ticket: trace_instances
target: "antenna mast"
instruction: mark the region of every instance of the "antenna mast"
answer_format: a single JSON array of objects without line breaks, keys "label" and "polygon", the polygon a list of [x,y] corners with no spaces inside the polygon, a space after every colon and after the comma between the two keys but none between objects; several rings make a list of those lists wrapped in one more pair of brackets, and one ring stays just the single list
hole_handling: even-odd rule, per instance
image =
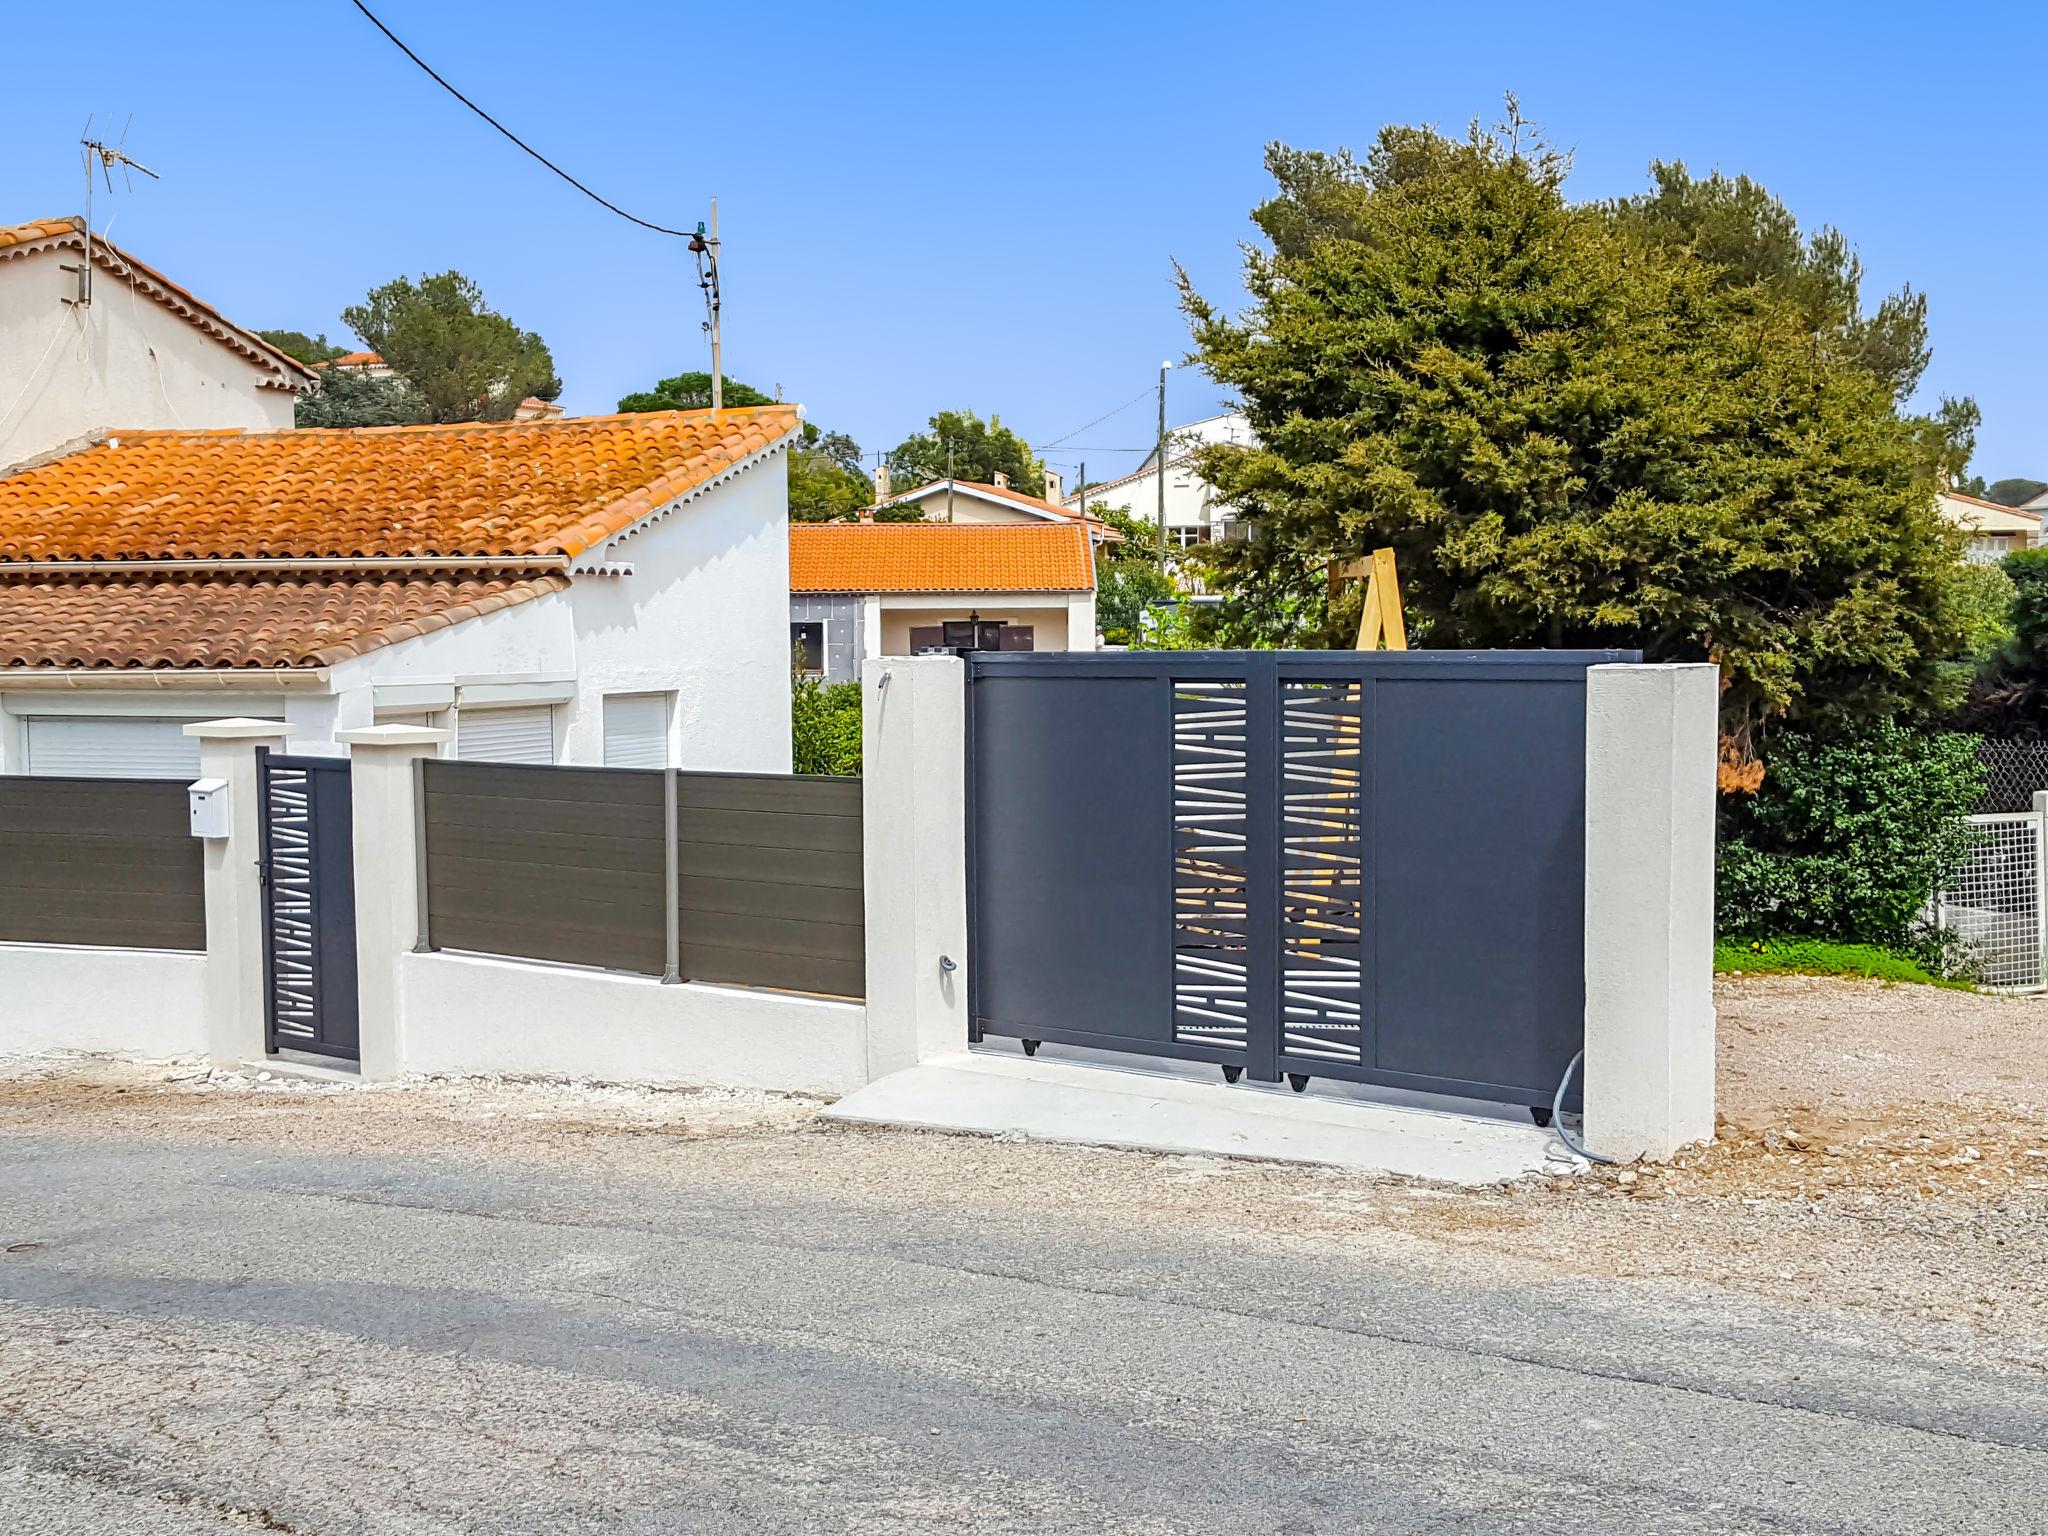
[{"label": "antenna mast", "polygon": [[118,141],[111,145],[92,135],[93,118],[89,118],[81,137],[85,175],[84,260],[75,270],[78,277],[78,296],[74,302],[83,308],[92,304],[93,272],[93,243],[92,206],[94,191],[94,173],[96,166],[111,196],[111,169],[118,164],[124,171],[124,184],[132,191],[131,170],[138,171],[152,179],[160,179],[157,173],[126,155],[123,149],[128,129],[132,122],[131,114]]}]

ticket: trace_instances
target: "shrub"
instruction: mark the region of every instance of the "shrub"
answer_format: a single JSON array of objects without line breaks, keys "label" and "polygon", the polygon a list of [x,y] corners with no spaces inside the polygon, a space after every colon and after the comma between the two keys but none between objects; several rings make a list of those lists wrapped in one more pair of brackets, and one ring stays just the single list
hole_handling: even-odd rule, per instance
[{"label": "shrub", "polygon": [[1821,940],[1773,937],[1769,938],[1723,938],[1716,941],[1714,963],[1717,974],[1766,975],[1789,974],[1856,977],[1927,984],[1974,991],[1969,982],[1951,979],[1936,973],[1911,955],[1877,946],[1834,943]]},{"label": "shrub", "polygon": [[1985,775],[1975,755],[1975,738],[1956,734],[1927,735],[1890,722],[1873,722],[1823,740],[1792,733],[1778,738],[1767,758],[1767,775],[1757,795],[1723,799],[1717,880],[1717,925],[1722,933],[1793,933],[1842,942],[1929,949],[1922,913],[1938,883],[1961,861],[1970,843],[1965,817],[1982,792]]},{"label": "shrub", "polygon": [[812,679],[796,679],[792,686],[792,724],[793,772],[800,774],[858,775],[862,766],[862,703],[859,683],[824,684]]}]

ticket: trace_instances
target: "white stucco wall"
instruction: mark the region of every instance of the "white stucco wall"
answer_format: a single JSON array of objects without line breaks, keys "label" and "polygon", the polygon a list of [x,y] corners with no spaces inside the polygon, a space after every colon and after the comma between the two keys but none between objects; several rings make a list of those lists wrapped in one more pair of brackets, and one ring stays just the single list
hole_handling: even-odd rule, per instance
[{"label": "white stucco wall", "polygon": [[858,1003],[700,984],[664,985],[656,980],[583,969],[462,955],[409,953],[398,956],[400,1064],[407,1072],[531,1074],[635,1083],[739,1087],[838,1095],[867,1080],[866,1009]]},{"label": "white stucco wall", "polygon": [[0,1056],[62,1050],[112,1053],[157,1058],[204,1052],[207,1042],[203,1001],[204,955],[196,953],[0,943]]},{"label": "white stucco wall", "polygon": [[637,532],[613,540],[589,558],[631,564],[634,574],[621,578],[579,577],[570,590],[581,688],[562,725],[563,762],[602,762],[602,696],[612,693],[674,692],[672,759],[681,768],[729,771],[789,772],[791,766],[789,596],[786,466],[779,450],[767,455]]},{"label": "white stucco wall", "polygon": [[76,294],[76,275],[61,269],[82,259],[78,249],[58,248],[0,262],[0,410],[26,384],[26,390],[0,422],[0,467],[9,466],[90,434],[116,428],[290,428],[296,398],[285,390],[257,386],[275,376],[103,269],[96,273],[91,309],[62,302]]}]

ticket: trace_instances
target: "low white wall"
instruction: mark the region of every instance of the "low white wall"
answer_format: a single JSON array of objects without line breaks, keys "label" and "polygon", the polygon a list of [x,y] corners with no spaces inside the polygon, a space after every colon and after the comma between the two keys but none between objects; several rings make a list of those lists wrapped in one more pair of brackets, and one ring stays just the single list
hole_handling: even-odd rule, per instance
[{"label": "low white wall", "polygon": [[0,943],[0,1055],[62,1050],[115,1053],[156,1058],[204,1053],[207,1045],[203,1000],[204,955],[197,953]]},{"label": "low white wall", "polygon": [[866,1010],[863,1004],[698,984],[664,985],[653,979],[468,955],[407,953],[398,957],[400,1064],[405,1072],[555,1076],[638,1083],[722,1086],[839,1095],[866,1082]]}]

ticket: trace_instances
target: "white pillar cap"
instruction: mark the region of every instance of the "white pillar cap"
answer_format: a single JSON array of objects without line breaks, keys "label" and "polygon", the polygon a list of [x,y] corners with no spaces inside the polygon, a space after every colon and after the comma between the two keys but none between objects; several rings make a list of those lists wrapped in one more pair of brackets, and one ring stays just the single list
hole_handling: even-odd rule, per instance
[{"label": "white pillar cap", "polygon": [[353,747],[438,746],[451,740],[454,734],[447,729],[396,724],[385,724],[343,729],[335,732],[335,741]]},{"label": "white pillar cap", "polygon": [[183,728],[183,735],[204,740],[239,740],[269,738],[282,739],[289,733],[286,721],[275,719],[266,720],[242,717],[187,723]]}]

